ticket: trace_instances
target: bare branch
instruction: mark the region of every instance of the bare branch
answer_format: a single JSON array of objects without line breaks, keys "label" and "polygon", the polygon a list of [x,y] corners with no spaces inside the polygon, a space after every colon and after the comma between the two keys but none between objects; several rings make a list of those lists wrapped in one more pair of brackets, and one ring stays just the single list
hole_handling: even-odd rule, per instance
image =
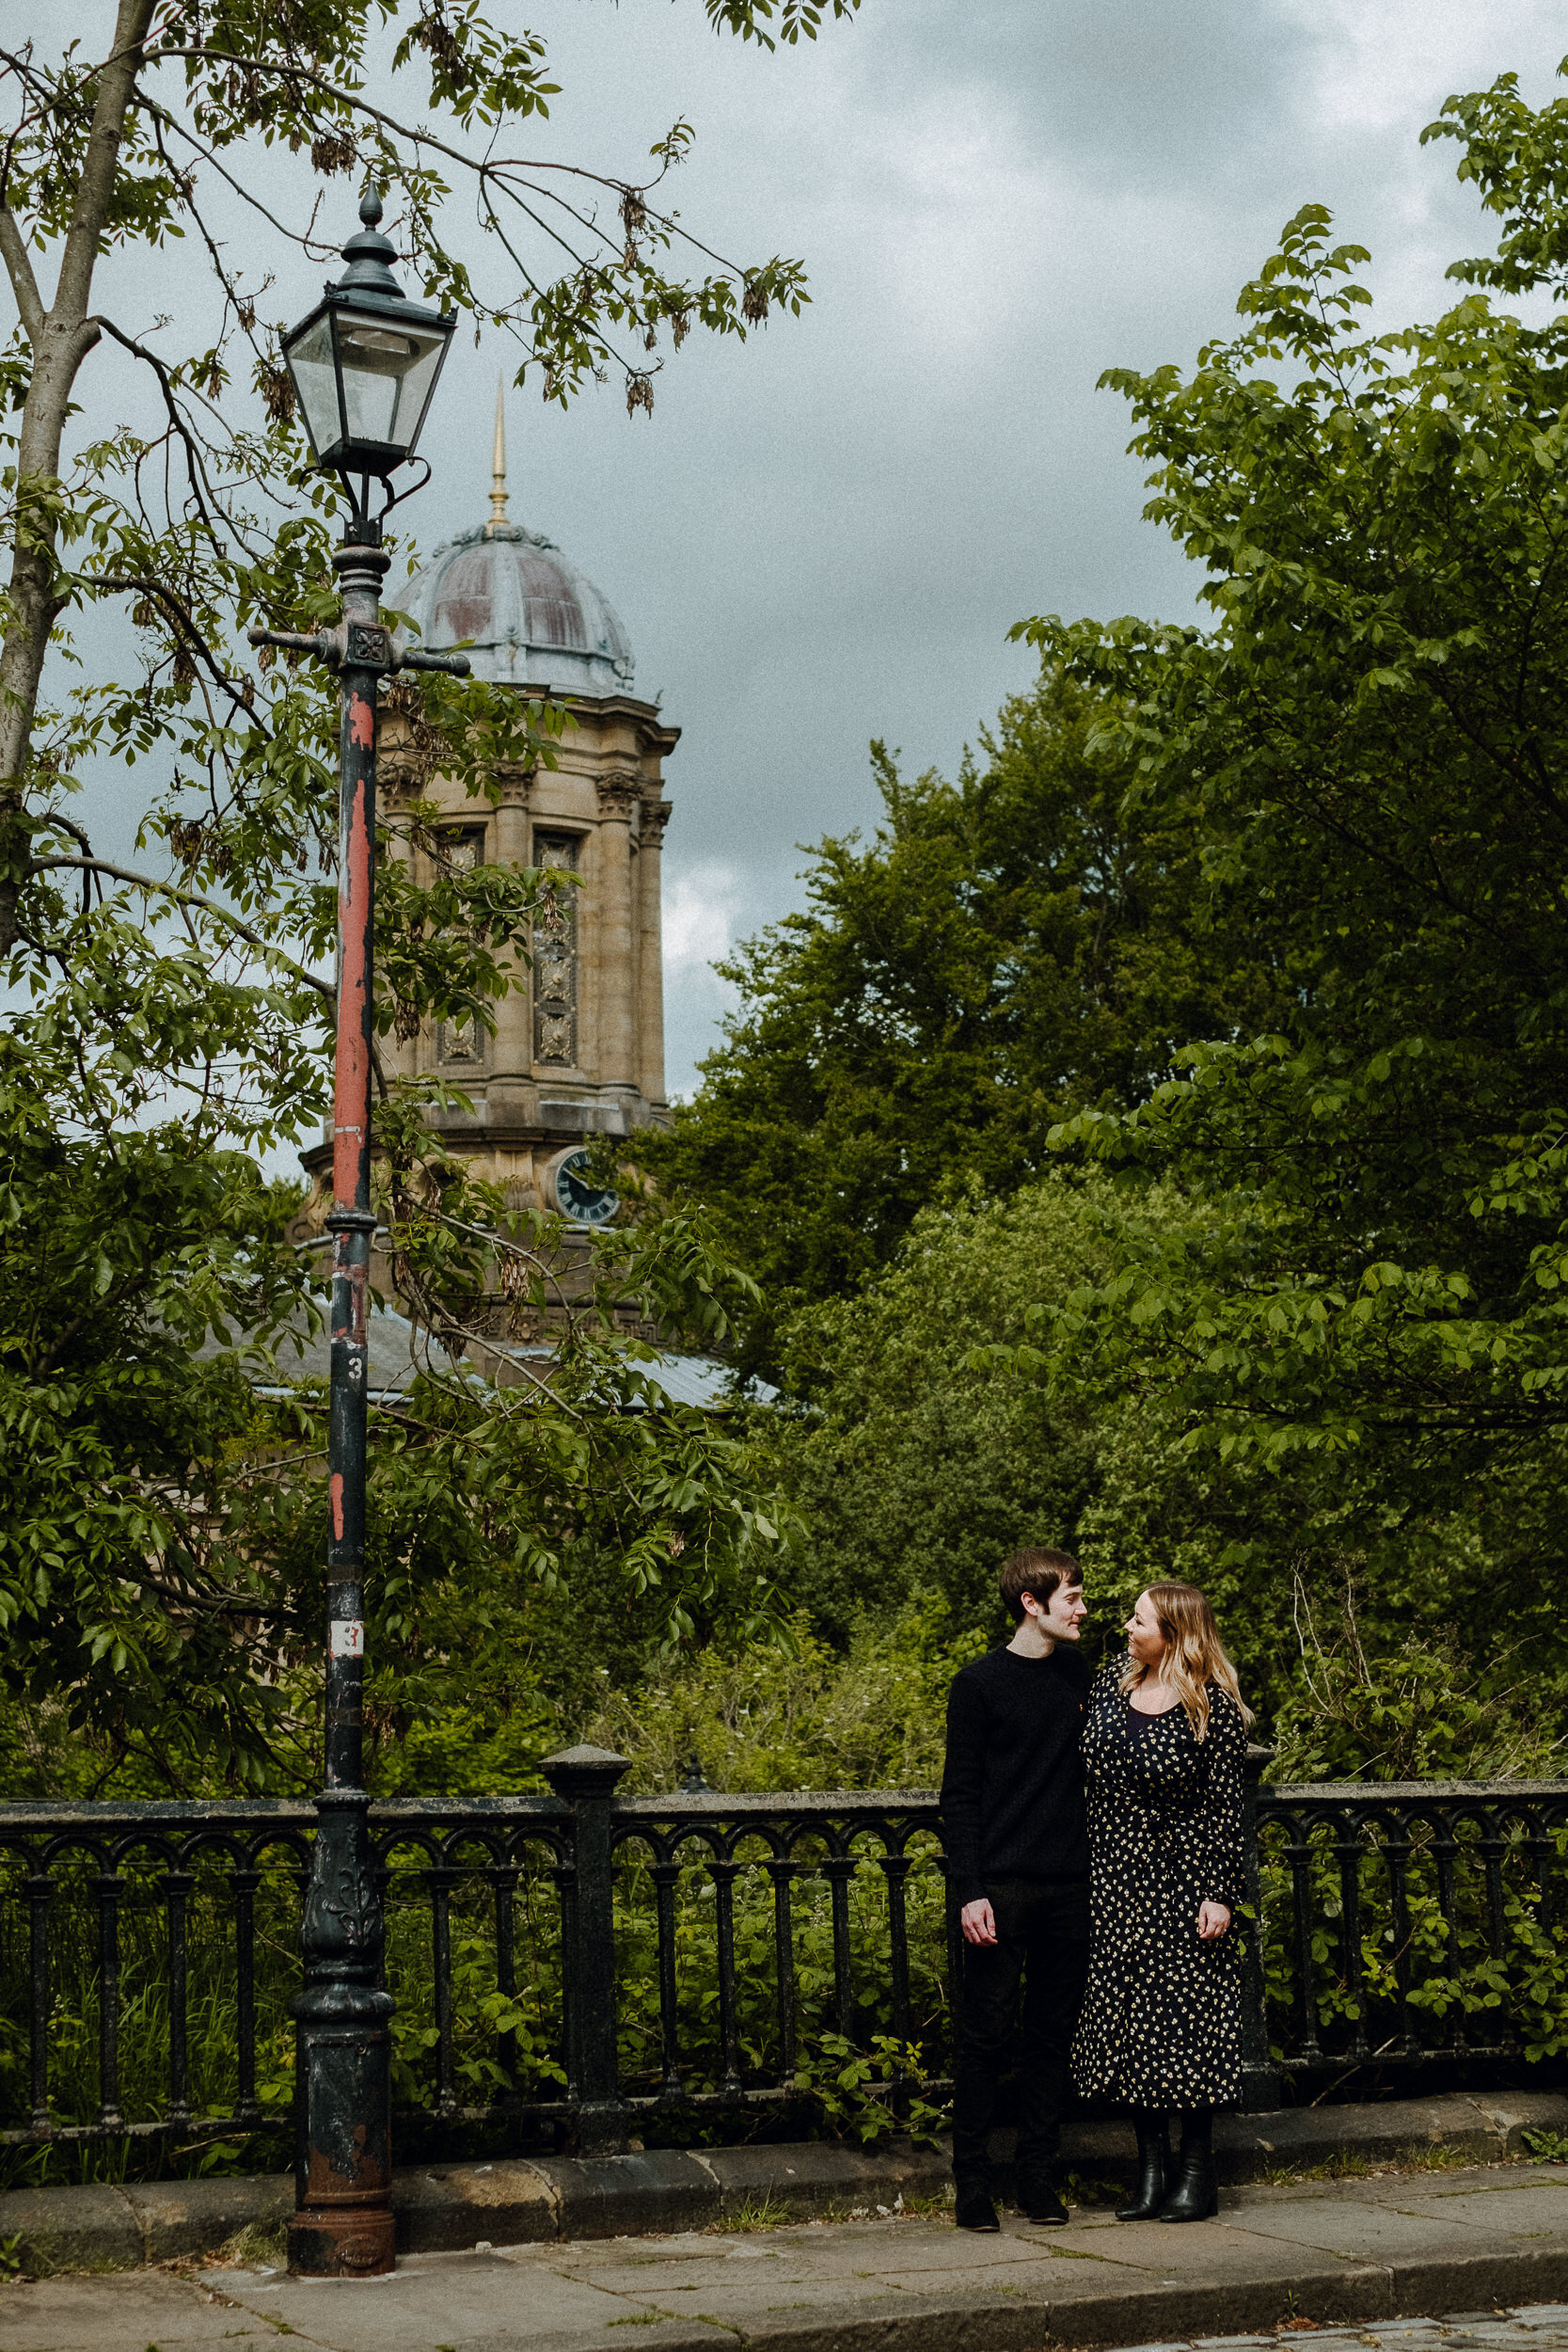
[{"label": "bare branch", "polygon": [[231,515],[226,515],[214,489],[199,445],[179,407],[168,369],[159,355],[118,327],[112,321],[101,314],[86,324],[105,333],[153,370],[158,378],[170,425],[184,450],[191,486],[206,528],[216,537],[220,519],[246,549],[252,560],[260,560],[263,550],[251,546]]},{"label": "bare branch", "polygon": [[196,652],[231,702],[253,715],[253,692],[247,680],[237,684],[221,667],[186,604],[163,583],[154,579],[137,575],[86,575],[82,576],[88,584],[111,593],[135,593],[157,598],[179,620],[187,647]]},{"label": "bare branch", "polygon": [[[319,259],[332,252],[307,232],[291,230],[261,201],[252,189],[228,171],[218,156],[183,123],[138,86],[136,92],[137,103],[157,124],[182,137],[239,197],[291,243],[297,244],[309,252],[314,246]],[[163,49],[156,54],[160,56],[194,54]]]},{"label": "bare branch", "polygon": [[[483,179],[502,179],[508,172],[533,172],[578,178],[619,196],[630,183],[610,175],[546,158],[473,156],[423,130],[405,123],[324,75],[299,66],[211,49],[159,48],[155,59],[180,57],[232,63],[251,72],[278,73],[297,82],[312,82],[348,109],[376,121],[394,136],[438,154]],[[743,268],[701,243],[673,216],[649,213],[649,221],[702,252],[725,270],[743,277]],[[194,146],[200,145],[174,118],[165,115],[165,119]],[[587,228],[598,225],[580,212],[574,215]],[[248,201],[256,202],[246,190],[239,189]],[[550,190],[538,191],[560,202]],[[297,232],[286,232],[302,242]]]},{"label": "bare branch", "polygon": [[33,871],[59,868],[83,869],[110,878],[152,895],[163,897],[182,907],[200,909],[224,924],[268,957],[277,960],[299,980],[317,992],[329,1005],[337,1006],[336,985],[313,974],[223,906],[200,895],[94,857],[56,855],[32,861]]},{"label": "bare branch", "polygon": [[39,822],[41,830],[57,829],[78,841],[83,849],[90,857],[92,847],[90,838],[83,828],[58,812],[51,812],[40,818]]}]

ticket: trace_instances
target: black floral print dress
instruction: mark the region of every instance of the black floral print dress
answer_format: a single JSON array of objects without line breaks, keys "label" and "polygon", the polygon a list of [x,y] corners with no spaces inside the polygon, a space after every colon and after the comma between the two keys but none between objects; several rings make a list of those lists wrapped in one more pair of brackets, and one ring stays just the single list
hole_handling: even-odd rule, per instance
[{"label": "black floral print dress", "polygon": [[[1183,1706],[1153,1718],[1134,1714],[1117,1687],[1124,1660],[1101,1668],[1090,1692],[1084,1739],[1091,1868],[1092,1939],[1088,1986],[1072,2050],[1072,2077],[1080,2094],[1152,2109],[1231,2105],[1241,2096],[1240,1922],[1234,1915],[1243,1891],[1242,1768],[1247,1740],[1240,1710],[1227,1692],[1209,1683],[1210,1717],[1205,1740],[1197,1742]],[[1228,1906],[1234,1922],[1224,1937],[1206,1943],[1196,1935],[1196,1916],[1205,1899]]]}]

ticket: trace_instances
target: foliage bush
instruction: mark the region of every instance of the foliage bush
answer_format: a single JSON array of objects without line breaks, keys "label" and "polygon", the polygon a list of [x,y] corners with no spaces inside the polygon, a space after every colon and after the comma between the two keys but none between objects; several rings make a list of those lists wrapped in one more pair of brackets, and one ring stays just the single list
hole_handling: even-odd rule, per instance
[{"label": "foliage bush", "polygon": [[790,1652],[760,1643],[727,1653],[711,1649],[701,1659],[652,1670],[630,1691],[608,1691],[583,1736],[630,1758],[626,1793],[670,1791],[677,1788],[694,1762],[710,1787],[729,1791],[931,1787],[941,1775],[946,1688],[958,1665],[985,1646],[977,1634],[947,1648],[933,1639],[930,1617],[909,1611],[883,1632],[863,1625],[842,1653],[815,1633],[804,1613],[794,1621]]}]

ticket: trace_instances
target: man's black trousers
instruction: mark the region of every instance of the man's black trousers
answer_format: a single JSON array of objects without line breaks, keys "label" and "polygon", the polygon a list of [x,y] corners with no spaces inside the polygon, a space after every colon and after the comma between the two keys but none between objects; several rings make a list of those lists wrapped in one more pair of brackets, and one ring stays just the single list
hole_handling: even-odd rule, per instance
[{"label": "man's black trousers", "polygon": [[1016,2166],[1020,2174],[1050,2172],[1057,2152],[1061,2115],[1067,2092],[1069,2053],[1086,1985],[1089,1950],[1089,1909],[1087,1882],[1058,1883],[1028,1879],[998,1879],[987,1883],[998,1934],[995,1946],[964,1945],[961,2020],[958,2042],[954,2108],[954,2172],[958,2181],[989,2182],[988,2145],[1001,2076],[1011,2056],[1021,1979],[1023,1986],[1022,2027],[1017,2048],[1018,2134]]}]

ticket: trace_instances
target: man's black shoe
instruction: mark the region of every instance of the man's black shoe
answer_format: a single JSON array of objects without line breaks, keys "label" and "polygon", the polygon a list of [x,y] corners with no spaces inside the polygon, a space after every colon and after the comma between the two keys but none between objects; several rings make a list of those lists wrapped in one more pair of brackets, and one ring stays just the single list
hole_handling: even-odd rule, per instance
[{"label": "man's black shoe", "polygon": [[959,2229],[980,2232],[1000,2232],[1001,2223],[988,2189],[979,2184],[958,2186],[956,2199],[955,2222]]},{"label": "man's black shoe", "polygon": [[1043,2226],[1066,2226],[1069,2217],[1068,2210],[1053,2184],[1047,2180],[1025,2180],[1020,2185],[1020,2208],[1029,2221]]}]

